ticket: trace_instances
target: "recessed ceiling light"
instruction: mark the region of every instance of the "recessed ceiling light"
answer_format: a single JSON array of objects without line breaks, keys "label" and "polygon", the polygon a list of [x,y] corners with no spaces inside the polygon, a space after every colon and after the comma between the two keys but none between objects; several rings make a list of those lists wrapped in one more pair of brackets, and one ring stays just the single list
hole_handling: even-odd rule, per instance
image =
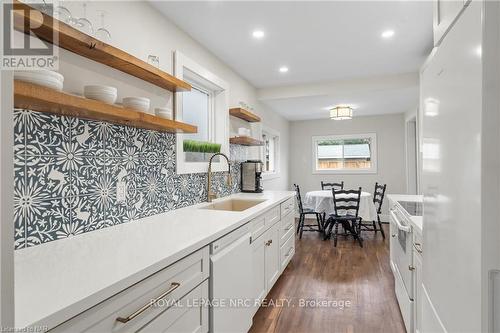
[{"label": "recessed ceiling light", "polygon": [[394,36],[395,32],[394,30],[386,30],[382,32],[381,36],[386,39],[390,38]]},{"label": "recessed ceiling light", "polygon": [[283,66],[279,68],[279,70],[281,73],[285,73],[289,71],[289,68],[285,66]]},{"label": "recessed ceiling light", "polygon": [[256,39],[262,39],[265,35],[264,31],[260,30],[255,30],[252,32],[252,36]]}]

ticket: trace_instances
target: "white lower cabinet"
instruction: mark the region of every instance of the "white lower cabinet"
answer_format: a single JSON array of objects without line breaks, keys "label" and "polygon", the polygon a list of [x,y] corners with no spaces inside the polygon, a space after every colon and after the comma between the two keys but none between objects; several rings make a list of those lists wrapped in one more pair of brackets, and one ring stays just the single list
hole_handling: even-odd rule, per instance
[{"label": "white lower cabinet", "polygon": [[280,243],[279,245],[280,236],[279,231],[280,233],[279,223],[276,223],[268,230],[263,234],[265,241],[265,265],[266,287],[267,291],[269,291],[277,280],[279,276],[281,271],[280,260]]},{"label": "white lower cabinet", "polygon": [[[265,266],[265,252],[266,248],[265,243],[265,237],[260,237],[257,239],[252,241],[252,299],[260,301],[267,295],[266,281]],[[254,302],[253,307],[252,316],[256,313],[259,307],[258,302]]]},{"label": "white lower cabinet", "polygon": [[208,323],[209,309],[205,300],[209,298],[208,285],[208,280],[205,280],[202,284],[195,288],[180,300],[173,306],[159,315],[145,326],[137,331],[143,333],[165,333],[169,332],[182,333],[197,333],[208,332]]},{"label": "white lower cabinet", "polygon": [[[50,332],[61,332],[130,333],[134,332],[149,333],[208,333],[225,333],[224,318],[228,318],[241,324],[237,331],[246,331],[260,303],[255,301],[264,299],[290,261],[295,251],[294,222],[294,199],[290,198],[281,204],[273,207],[245,225],[212,243],[212,250],[207,246],[189,255],[54,328]],[[241,311],[210,308],[208,300],[214,302],[216,297],[234,299],[244,298],[249,301]],[[239,287],[235,287],[234,281],[246,281],[248,286],[244,291]],[[214,309],[218,311],[219,325],[215,325]],[[229,237],[238,233],[238,229],[244,231],[242,237]]]},{"label": "white lower cabinet", "polygon": [[[191,254],[168,267],[156,273],[84,312],[72,319],[54,328],[51,332],[84,332],[107,333],[153,332],[150,328],[160,324],[165,329],[160,332],[208,332],[208,311],[199,307],[192,309],[176,307],[175,303],[180,300],[187,303],[189,299],[200,298],[204,295],[208,296],[208,284],[204,282],[209,278],[209,249],[206,247],[196,252]],[[185,318],[194,317],[196,312],[200,317],[194,322],[187,324]],[[182,330],[169,330],[168,327],[177,327]],[[160,320],[159,324],[154,322]]]}]

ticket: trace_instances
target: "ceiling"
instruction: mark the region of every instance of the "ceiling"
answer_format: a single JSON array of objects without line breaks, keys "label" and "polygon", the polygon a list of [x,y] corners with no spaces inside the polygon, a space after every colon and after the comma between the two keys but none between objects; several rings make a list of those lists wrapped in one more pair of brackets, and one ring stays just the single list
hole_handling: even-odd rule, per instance
[{"label": "ceiling", "polygon": [[[153,3],[165,16],[203,45],[253,85],[261,90],[292,85],[297,86],[357,79],[417,72],[432,48],[432,3],[428,1],[307,1],[166,1]],[[289,119],[308,119],[329,117],[324,108],[346,98],[359,106],[359,114],[374,114],[396,112],[396,107],[403,112],[415,106],[418,98],[418,89],[393,89],[395,90],[358,94],[354,88],[350,96],[333,96],[329,93],[295,100],[293,96],[287,100],[262,100],[268,105]],[[252,37],[252,33],[256,28],[265,31],[265,37],[259,40]],[[382,39],[381,33],[390,28],[396,33],[389,39]],[[281,74],[278,70],[280,66],[287,66],[290,71]],[[393,99],[393,104],[386,100]]]}]

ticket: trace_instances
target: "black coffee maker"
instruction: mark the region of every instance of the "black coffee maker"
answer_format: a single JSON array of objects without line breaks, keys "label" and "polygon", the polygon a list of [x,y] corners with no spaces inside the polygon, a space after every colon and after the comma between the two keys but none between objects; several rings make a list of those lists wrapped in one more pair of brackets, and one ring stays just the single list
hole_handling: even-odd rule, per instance
[{"label": "black coffee maker", "polygon": [[256,193],[260,193],[264,190],[261,185],[261,176],[263,163],[259,160],[247,160],[246,162],[242,162],[241,167],[241,182],[242,192]]}]

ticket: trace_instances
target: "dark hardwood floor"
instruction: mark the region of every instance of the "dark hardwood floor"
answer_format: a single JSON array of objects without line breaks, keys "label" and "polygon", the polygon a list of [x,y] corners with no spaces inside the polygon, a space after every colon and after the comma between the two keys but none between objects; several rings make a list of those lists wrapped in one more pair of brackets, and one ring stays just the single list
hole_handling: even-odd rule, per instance
[{"label": "dark hardwood floor", "polygon": [[[316,232],[304,232],[302,240],[296,239],[296,254],[268,296],[269,306],[260,308],[256,314],[250,333],[271,332],[306,332],[310,333],[329,332],[369,333],[378,332],[390,333],[395,332],[406,332],[394,293],[394,281],[390,268],[388,238],[384,242],[379,232],[375,237],[373,232],[363,232],[364,248],[360,247],[352,238],[339,237],[337,248],[333,248],[333,240],[325,241]],[[324,304],[309,304],[305,307],[305,300],[331,302]],[[384,223],[384,229],[389,238],[388,225]],[[284,299],[290,301],[289,307]],[[341,306],[342,300],[346,306]],[[281,307],[280,302],[285,303]]]}]

